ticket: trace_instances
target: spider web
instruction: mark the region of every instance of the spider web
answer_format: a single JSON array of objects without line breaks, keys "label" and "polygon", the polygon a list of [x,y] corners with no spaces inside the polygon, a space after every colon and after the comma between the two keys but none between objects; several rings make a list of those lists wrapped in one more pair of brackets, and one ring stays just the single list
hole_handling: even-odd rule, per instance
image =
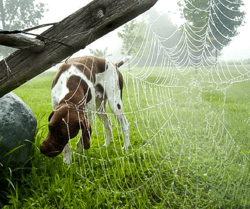
[{"label": "spider web", "polygon": [[[231,107],[230,92],[238,84],[248,85],[250,72],[249,67],[241,62],[234,63],[224,62],[217,62],[207,43],[212,43],[214,51],[219,50],[213,44],[216,37],[209,25],[205,25],[200,28],[184,23],[179,41],[172,47],[166,47],[166,42],[172,42],[172,38],[179,32],[180,27],[170,37],[162,37],[155,33],[152,28],[154,22],[147,26],[146,37],[142,43],[138,54],[121,69],[125,83],[123,102],[126,116],[130,125],[130,134],[131,146],[127,152],[121,151],[123,143],[123,135],[120,126],[109,110],[109,114],[113,124],[113,133],[111,145],[107,148],[102,147],[105,136],[104,126],[96,119],[92,128],[91,149],[82,155],[74,154],[83,166],[82,171],[78,173],[81,178],[86,179],[92,184],[98,186],[100,190],[117,195],[123,195],[131,200],[140,193],[145,193],[152,205],[159,203],[163,207],[193,205],[202,207],[203,200],[207,200],[207,207],[213,204],[218,206],[225,205],[230,200],[237,205],[245,206],[249,204],[248,199],[249,193],[243,185],[248,183],[249,159],[248,148],[242,146],[243,139],[239,139],[237,123],[237,119],[243,120],[244,128],[249,128],[249,107],[241,117],[234,117],[237,112],[237,107]],[[105,178],[101,187],[94,179],[101,179]],[[135,201],[134,206],[139,208],[140,204]],[[221,30],[213,24],[219,34]],[[143,56],[144,65],[140,65]],[[245,140],[249,138],[244,134]],[[161,60],[161,65],[156,64]],[[99,173],[95,171],[99,167]],[[211,17],[209,21],[214,21]]]},{"label": "spider web", "polygon": [[[231,95],[237,93],[235,89],[239,84],[245,86],[249,85],[250,68],[242,62],[220,62],[215,59],[214,54],[217,48],[212,44],[214,49],[213,54],[207,43],[219,42],[210,26],[195,27],[187,23],[183,24],[180,39],[173,47],[166,47],[166,43],[171,42],[176,33],[179,33],[180,27],[170,37],[161,37],[152,30],[153,22],[147,26],[146,37],[141,44],[139,52],[121,69],[125,83],[123,101],[126,116],[130,125],[130,135],[131,145],[127,152],[121,150],[123,143],[123,136],[120,126],[109,110],[108,114],[113,124],[113,134],[111,144],[108,148],[102,147],[105,136],[105,129],[99,120],[95,120],[92,129],[91,148],[82,155],[75,154],[76,162],[80,161],[83,168],[77,175],[94,185],[98,186],[100,190],[117,195],[123,195],[131,200],[140,193],[146,193],[151,205],[158,204],[162,207],[169,207],[191,205],[202,207],[202,199],[207,201],[205,207],[226,205],[229,200],[240,206],[249,206],[249,193],[243,185],[249,185],[249,159],[248,148],[241,142],[250,138],[246,135],[238,135],[237,119],[242,120],[244,125],[243,129],[249,129],[249,107],[244,108],[245,113],[240,113],[236,106],[237,99],[231,102]],[[102,187],[95,180],[104,178]],[[134,207],[140,207],[139,203],[134,202]],[[213,24],[219,34],[221,30]],[[143,65],[139,64],[144,56]],[[239,95],[244,94],[237,88]],[[223,12],[219,10],[222,15],[226,16]],[[239,113],[240,117],[234,115]],[[211,17],[209,21],[214,21]]]}]

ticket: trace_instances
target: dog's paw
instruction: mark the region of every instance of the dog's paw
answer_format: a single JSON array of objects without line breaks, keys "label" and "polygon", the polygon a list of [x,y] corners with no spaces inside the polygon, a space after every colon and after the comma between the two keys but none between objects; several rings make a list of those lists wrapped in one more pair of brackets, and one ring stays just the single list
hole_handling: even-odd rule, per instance
[{"label": "dog's paw", "polygon": [[63,158],[63,162],[67,164],[70,164],[71,162],[71,155],[64,155]]},{"label": "dog's paw", "polygon": [[127,151],[128,150],[128,146],[124,146],[120,149]]},{"label": "dog's paw", "polygon": [[110,144],[105,142],[103,145],[104,147],[108,147]]}]

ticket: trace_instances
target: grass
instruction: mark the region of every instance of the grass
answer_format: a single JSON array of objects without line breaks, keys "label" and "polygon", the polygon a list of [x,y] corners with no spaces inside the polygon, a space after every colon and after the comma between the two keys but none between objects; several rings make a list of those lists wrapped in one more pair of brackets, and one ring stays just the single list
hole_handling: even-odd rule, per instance
[{"label": "grass", "polygon": [[[48,133],[47,118],[52,110],[50,103],[50,86],[55,73],[51,72],[44,73],[14,91],[32,108],[38,122],[38,127],[34,147],[34,153],[31,157],[31,166],[27,172],[21,170],[17,176],[11,176],[7,172],[8,186],[8,204],[3,208],[250,208],[250,179],[249,175],[250,139],[250,116],[249,103],[250,83],[246,69],[241,66],[220,66],[217,70],[205,68],[196,73],[192,68],[180,69],[173,68],[165,69],[160,68],[150,69],[132,69],[130,73],[123,69],[124,78],[126,82],[123,99],[126,115],[130,125],[131,146],[127,153],[121,150],[123,142],[121,130],[114,117],[110,115],[114,128],[112,143],[108,148],[103,147],[105,132],[100,122],[97,118],[93,125],[92,141],[91,148],[82,155],[74,153],[72,164],[67,165],[62,162],[62,156],[52,159],[47,158],[39,153],[39,146]],[[72,139],[72,146],[75,147],[77,139]]]}]

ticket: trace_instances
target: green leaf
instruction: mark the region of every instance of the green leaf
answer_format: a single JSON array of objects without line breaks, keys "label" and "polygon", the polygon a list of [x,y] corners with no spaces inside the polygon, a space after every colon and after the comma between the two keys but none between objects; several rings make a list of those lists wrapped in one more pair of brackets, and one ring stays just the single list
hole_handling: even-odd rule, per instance
[{"label": "green leaf", "polygon": [[25,145],[21,145],[13,149],[7,153],[1,158],[3,158],[9,155],[10,155],[17,150],[23,147]]}]

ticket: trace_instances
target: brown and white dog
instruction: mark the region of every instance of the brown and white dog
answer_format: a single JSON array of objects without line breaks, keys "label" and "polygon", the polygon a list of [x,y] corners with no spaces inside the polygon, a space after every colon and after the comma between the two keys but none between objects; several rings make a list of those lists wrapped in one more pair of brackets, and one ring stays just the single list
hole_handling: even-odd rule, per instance
[{"label": "brown and white dog", "polygon": [[60,69],[53,82],[51,94],[52,98],[52,105],[54,110],[49,117],[49,134],[42,144],[40,149],[42,153],[49,157],[55,157],[64,151],[64,162],[70,162],[71,155],[69,143],[69,140],[77,135],[80,130],[82,131],[82,135],[77,145],[77,150],[89,149],[90,145],[91,129],[95,113],[98,115],[105,127],[107,135],[104,146],[109,146],[112,135],[112,125],[106,113],[106,101],[108,101],[110,108],[120,123],[121,124],[124,136],[124,148],[127,149],[129,145],[129,125],[124,115],[123,109],[122,98],[123,78],[118,69],[123,63],[122,61],[116,64],[113,64],[107,60],[91,56],[87,56],[79,58],[74,58],[69,60],[60,67]]}]

